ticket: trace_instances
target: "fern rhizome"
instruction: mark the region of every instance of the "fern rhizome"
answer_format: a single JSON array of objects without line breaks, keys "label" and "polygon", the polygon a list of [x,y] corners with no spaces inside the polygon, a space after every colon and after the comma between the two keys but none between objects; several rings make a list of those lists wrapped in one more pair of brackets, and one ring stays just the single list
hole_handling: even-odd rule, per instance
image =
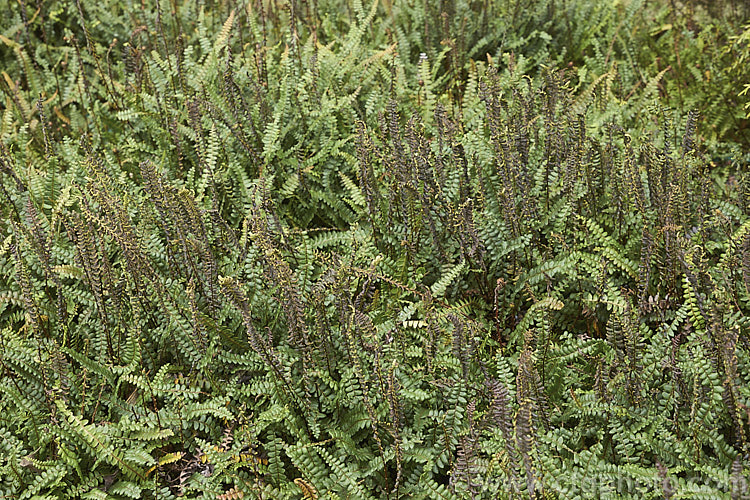
[{"label": "fern rhizome", "polygon": [[[642,2],[315,0],[53,2],[22,0],[2,7],[0,156],[0,493],[5,498],[529,498],[748,498],[750,491],[750,251],[750,182],[740,150],[747,123],[729,93],[701,101],[685,66],[658,66],[676,55],[658,37],[682,44],[676,26],[640,27],[655,7]],[[733,38],[718,38],[731,54],[748,46],[747,29]],[[667,53],[658,61],[638,52],[637,40]],[[722,78],[738,78],[746,68],[728,64]],[[709,15],[693,0],[690,15]]]}]

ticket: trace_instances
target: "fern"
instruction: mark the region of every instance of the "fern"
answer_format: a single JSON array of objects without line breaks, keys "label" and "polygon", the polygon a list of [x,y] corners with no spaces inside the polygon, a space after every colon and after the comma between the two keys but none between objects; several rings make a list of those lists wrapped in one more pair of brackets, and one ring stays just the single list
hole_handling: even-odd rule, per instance
[{"label": "fern", "polygon": [[736,22],[748,10],[737,3],[669,2],[408,2],[183,3],[154,9],[98,3],[13,2],[0,22],[2,112],[0,116],[0,447],[0,495],[11,497],[436,498],[742,497],[747,494],[749,375],[746,337],[750,256],[746,162],[747,127],[741,83],[746,74],[747,27]]}]

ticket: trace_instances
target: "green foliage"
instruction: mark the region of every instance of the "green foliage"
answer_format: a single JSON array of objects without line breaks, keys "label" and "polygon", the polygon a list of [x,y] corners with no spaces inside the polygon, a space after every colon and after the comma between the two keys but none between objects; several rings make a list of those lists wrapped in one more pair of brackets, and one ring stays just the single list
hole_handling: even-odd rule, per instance
[{"label": "green foliage", "polygon": [[0,23],[3,104],[0,133],[0,495],[12,498],[592,498],[743,498],[750,493],[750,364],[746,313],[750,304],[750,190],[742,148],[747,146],[746,90],[748,29],[728,14],[746,9],[731,2],[467,1],[157,2],[14,2]]}]

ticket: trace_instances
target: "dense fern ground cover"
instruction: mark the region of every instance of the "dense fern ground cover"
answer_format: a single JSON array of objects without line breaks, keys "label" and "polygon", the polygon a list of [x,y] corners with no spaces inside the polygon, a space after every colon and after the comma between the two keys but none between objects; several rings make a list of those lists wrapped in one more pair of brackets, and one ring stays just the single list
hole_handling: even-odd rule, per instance
[{"label": "dense fern ground cover", "polygon": [[750,97],[750,8],[742,1],[549,0],[419,1],[398,0],[0,1],[0,494],[4,498],[265,498],[269,499],[528,498],[750,498]]}]

